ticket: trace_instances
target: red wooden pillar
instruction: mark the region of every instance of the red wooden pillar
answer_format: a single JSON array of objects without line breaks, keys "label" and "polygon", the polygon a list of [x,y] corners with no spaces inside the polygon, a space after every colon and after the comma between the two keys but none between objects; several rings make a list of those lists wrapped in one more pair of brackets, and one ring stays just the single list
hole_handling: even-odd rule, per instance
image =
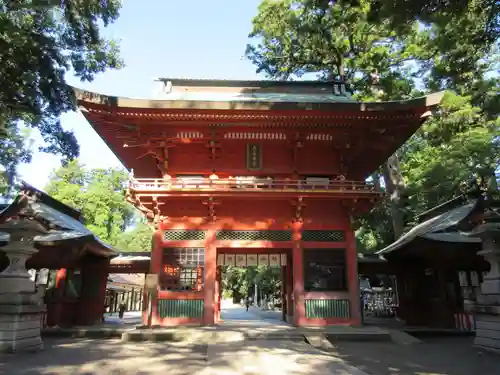
[{"label": "red wooden pillar", "polygon": [[289,324],[294,322],[294,318],[293,293],[294,288],[293,283],[293,269],[292,254],[287,254],[287,264],[285,268],[285,276],[286,278],[284,282],[286,283],[286,311],[287,313],[286,320]]},{"label": "red wooden pillar", "polygon": [[[82,263],[80,267],[83,282],[81,294],[75,306],[74,317],[73,321],[75,325],[91,325],[100,323],[103,317],[109,265],[110,261],[107,257],[96,261]],[[98,283],[94,284],[94,279],[98,279]]]},{"label": "red wooden pillar", "polygon": [[215,244],[214,245],[216,230],[208,230],[206,234],[205,243],[205,280],[203,292],[204,294],[204,309],[203,324],[207,325],[211,325],[215,324],[216,318],[216,305],[217,303],[215,290],[216,286],[216,274],[217,264],[216,260],[217,254],[217,250]]},{"label": "red wooden pillar", "polygon": [[295,325],[300,326],[305,325],[305,312],[304,289],[304,278],[303,255],[303,251],[301,238],[302,230],[302,223],[296,222],[293,226],[293,247],[292,252],[293,274],[294,319]]},{"label": "red wooden pillar", "polygon": [[221,303],[222,286],[221,283],[221,271],[220,267],[216,266],[216,273],[215,294],[216,305],[215,306],[215,321],[216,323],[220,321]]},{"label": "red wooden pillar", "polygon": [[[280,268],[281,286],[281,302],[282,320],[286,322],[287,312],[287,275],[286,264],[284,267],[283,264]],[[257,303],[257,301],[254,302]]]},{"label": "red wooden pillar", "polygon": [[360,296],[358,269],[358,264],[356,242],[355,236],[351,225],[350,214],[345,214],[346,226],[346,242],[347,272],[351,318],[354,325],[361,325]]},{"label": "red wooden pillar", "polygon": [[[156,274],[161,275],[161,271],[163,266],[163,231],[160,224],[160,227],[153,233],[152,246],[150,269],[150,274]],[[160,318],[158,315],[158,294],[153,296],[151,310],[152,308],[152,325],[160,324]],[[148,324],[148,310],[147,305],[149,302],[147,296],[147,289],[144,293],[145,297],[146,307],[143,313],[143,324],[146,325]]]},{"label": "red wooden pillar", "polygon": [[66,269],[63,268],[56,271],[55,291],[47,303],[47,324],[50,326],[63,325],[62,314],[64,314],[64,307],[62,299],[63,299],[64,287],[67,273]]}]

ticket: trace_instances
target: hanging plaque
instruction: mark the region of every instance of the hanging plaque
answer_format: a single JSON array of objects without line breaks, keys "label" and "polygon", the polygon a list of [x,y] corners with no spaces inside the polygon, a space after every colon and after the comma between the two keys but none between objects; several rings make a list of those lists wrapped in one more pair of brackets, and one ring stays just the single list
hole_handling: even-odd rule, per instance
[{"label": "hanging plaque", "polygon": [[217,266],[224,266],[225,264],[225,255],[223,254],[218,254],[217,257]]},{"label": "hanging plaque", "polygon": [[471,286],[476,287],[478,287],[480,284],[479,280],[479,276],[477,272],[476,271],[472,271],[470,272]]},{"label": "hanging plaque", "polygon": [[258,259],[258,265],[261,266],[268,266],[269,264],[269,255],[267,254],[259,254]]},{"label": "hanging plaque", "polygon": [[236,256],[236,260],[235,262],[237,267],[243,267],[247,266],[246,258],[246,254],[237,254]]},{"label": "hanging plaque", "polygon": [[287,255],[285,254],[281,254],[280,256],[281,266],[286,266],[287,264]]},{"label": "hanging plaque", "polygon": [[48,283],[49,276],[50,270],[45,268],[41,269],[40,270],[36,278],[36,285],[47,285]]},{"label": "hanging plaque", "polygon": [[235,262],[235,258],[234,254],[225,254],[225,260],[224,264],[227,266],[234,266]]},{"label": "hanging plaque", "polygon": [[30,269],[28,272],[28,273],[30,276],[30,281],[35,282],[37,271],[34,269]]},{"label": "hanging plaque", "polygon": [[467,273],[464,271],[458,271],[459,281],[460,286],[462,287],[466,287],[468,286]]},{"label": "hanging plaque", "polygon": [[250,170],[258,170],[262,169],[262,148],[260,144],[250,143],[251,144],[247,144],[247,169]]},{"label": "hanging plaque", "polygon": [[256,266],[258,265],[258,261],[257,254],[247,254],[247,266]]},{"label": "hanging plaque", "polygon": [[279,267],[281,264],[281,259],[280,254],[271,254],[269,257],[269,265],[273,267]]}]

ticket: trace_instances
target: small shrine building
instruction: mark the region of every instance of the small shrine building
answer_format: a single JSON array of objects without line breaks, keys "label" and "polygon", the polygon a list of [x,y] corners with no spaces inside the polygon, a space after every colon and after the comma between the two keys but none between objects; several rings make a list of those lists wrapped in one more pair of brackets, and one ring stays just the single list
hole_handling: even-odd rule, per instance
[{"label": "small shrine building", "polygon": [[381,194],[365,179],[404,143],[422,124],[440,100],[441,93],[406,101],[363,103],[353,101],[342,82],[292,82],[161,79],[160,96],[154,100],[123,98],[75,90],[79,108],[94,129],[132,174],[126,199],[137,207],[157,228],[153,238],[150,272],[159,276],[158,289],[151,305],[153,325],[212,324],[220,321],[221,265],[251,266],[262,264],[281,267],[283,276],[283,304],[286,320],[298,326],[353,325],[361,323],[356,245],[351,223],[351,216],[370,209]]}]

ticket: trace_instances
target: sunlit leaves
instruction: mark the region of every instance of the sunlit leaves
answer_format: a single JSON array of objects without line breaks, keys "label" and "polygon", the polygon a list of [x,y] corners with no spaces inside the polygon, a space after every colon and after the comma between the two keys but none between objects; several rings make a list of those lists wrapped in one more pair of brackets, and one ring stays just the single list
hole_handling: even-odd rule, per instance
[{"label": "sunlit leaves", "polygon": [[46,188],[46,192],[53,197],[79,210],[83,215],[87,228],[103,240],[113,245],[119,241],[123,231],[131,224],[134,218],[134,208],[124,199],[124,188],[127,177],[126,172],[115,169],[101,169],[87,170],[77,161],[71,161],[65,166],[55,171]]},{"label": "sunlit leaves", "polygon": [[119,68],[122,64],[116,42],[103,38],[99,31],[99,24],[107,25],[118,17],[120,6],[120,0],[57,1],[47,0],[0,0],[0,130],[18,127],[18,121],[22,121],[26,126],[38,129],[46,143],[42,151],[63,155],[66,161],[76,157],[79,151],[77,142],[72,133],[63,130],[59,122],[59,116],[64,112],[75,109],[75,104],[72,89],[66,84],[65,75],[70,71],[82,80],[91,81],[96,74],[111,68]]}]

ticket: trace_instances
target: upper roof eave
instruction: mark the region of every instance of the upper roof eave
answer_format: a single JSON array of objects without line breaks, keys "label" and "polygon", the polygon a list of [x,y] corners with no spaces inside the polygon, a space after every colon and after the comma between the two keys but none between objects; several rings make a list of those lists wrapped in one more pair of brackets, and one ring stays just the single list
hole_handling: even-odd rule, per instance
[{"label": "upper roof eave", "polygon": [[78,104],[84,107],[88,105],[95,107],[114,109],[121,108],[151,110],[262,110],[311,110],[339,112],[343,111],[354,112],[394,112],[430,109],[439,104],[445,92],[439,92],[413,99],[397,101],[379,102],[348,102],[344,101],[336,102],[297,102],[242,100],[211,101],[191,100],[140,99],[136,99],[106,95],[79,89],[73,88]]}]

